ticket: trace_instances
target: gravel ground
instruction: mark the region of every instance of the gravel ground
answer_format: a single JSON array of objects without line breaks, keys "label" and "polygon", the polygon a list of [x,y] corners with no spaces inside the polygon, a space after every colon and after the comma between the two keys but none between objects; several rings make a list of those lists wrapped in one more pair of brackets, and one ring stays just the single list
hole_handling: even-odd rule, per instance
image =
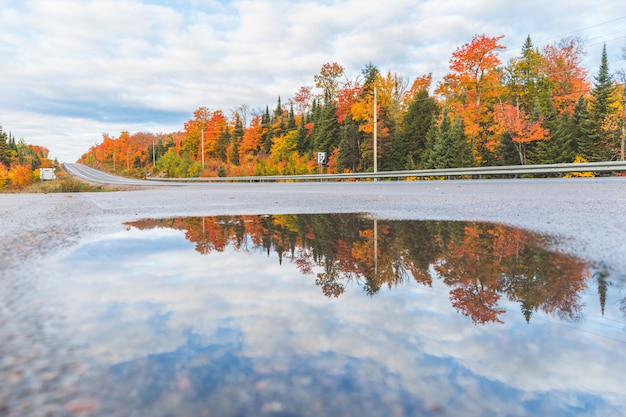
[{"label": "gravel ground", "polygon": [[58,314],[37,303],[41,298],[39,283],[45,280],[46,258],[91,236],[123,230],[123,222],[149,218],[230,214],[267,214],[360,212],[387,219],[411,219],[468,220],[496,222],[561,237],[561,249],[609,269],[612,279],[626,279],[626,180],[615,178],[595,179],[381,182],[246,184],[217,184],[182,187],[163,187],[132,191],[66,194],[0,194],[0,213],[2,217],[0,238],[0,415],[19,416],[87,415],[99,405],[89,394],[89,375],[81,365],[72,360],[72,347],[54,337]]}]

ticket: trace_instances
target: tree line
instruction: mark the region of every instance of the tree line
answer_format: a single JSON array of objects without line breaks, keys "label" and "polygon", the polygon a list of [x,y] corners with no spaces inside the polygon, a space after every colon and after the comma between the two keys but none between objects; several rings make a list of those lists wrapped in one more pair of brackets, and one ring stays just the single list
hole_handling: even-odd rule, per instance
[{"label": "tree line", "polygon": [[317,172],[316,152],[327,153],[326,172],[373,171],[373,136],[377,138],[377,165],[379,170],[390,170],[595,161],[624,159],[626,132],[626,94],[623,75],[610,73],[605,46],[600,59],[600,67],[592,82],[582,63],[585,52],[581,39],[571,37],[538,49],[528,36],[519,55],[502,64],[498,53],[504,50],[501,36],[476,35],[452,54],[448,73],[434,86],[431,74],[422,75],[411,81],[390,71],[383,73],[373,64],[366,65],[357,76],[350,77],[338,63],[326,63],[313,78],[314,85],[301,87],[285,105],[279,96],[275,107],[252,112],[246,104],[233,109],[229,118],[222,110],[211,111],[206,107],[199,107],[179,132],[157,134],[124,132],[117,138],[104,135],[102,143],[93,146],[78,161],[98,168],[134,176],[161,174],[171,177],[300,174]]},{"label": "tree line", "polygon": [[52,168],[54,163],[48,157],[50,151],[46,148],[41,146],[28,144],[22,139],[16,141],[14,136],[10,133],[4,132],[0,124],[0,191],[9,190],[19,190],[38,180],[38,168]]}]

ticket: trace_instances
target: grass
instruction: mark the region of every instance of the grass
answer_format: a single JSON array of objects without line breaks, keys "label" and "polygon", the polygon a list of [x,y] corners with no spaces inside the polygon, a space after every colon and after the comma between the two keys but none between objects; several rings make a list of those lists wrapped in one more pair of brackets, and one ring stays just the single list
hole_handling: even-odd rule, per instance
[{"label": "grass", "polygon": [[96,185],[79,180],[69,176],[68,177],[60,179],[48,181],[39,181],[19,191],[21,193],[64,193],[87,192],[96,192],[107,191],[103,185]]}]

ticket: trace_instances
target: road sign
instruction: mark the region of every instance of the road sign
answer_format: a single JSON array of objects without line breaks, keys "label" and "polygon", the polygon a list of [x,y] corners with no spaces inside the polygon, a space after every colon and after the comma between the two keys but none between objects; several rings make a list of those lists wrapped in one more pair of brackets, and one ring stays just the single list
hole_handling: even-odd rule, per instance
[{"label": "road sign", "polygon": [[326,164],[327,162],[327,153],[325,152],[317,152],[317,163],[320,164]]}]

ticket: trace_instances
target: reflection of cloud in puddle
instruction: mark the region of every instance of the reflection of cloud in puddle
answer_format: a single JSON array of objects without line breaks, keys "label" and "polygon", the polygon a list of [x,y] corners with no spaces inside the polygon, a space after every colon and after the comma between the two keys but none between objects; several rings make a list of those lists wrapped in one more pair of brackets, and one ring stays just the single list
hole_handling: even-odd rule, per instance
[{"label": "reflection of cloud in puddle", "polygon": [[[538,412],[549,401],[556,411],[569,409],[579,394],[588,396],[590,414],[617,415],[604,407],[626,407],[626,389],[622,383],[626,368],[623,344],[561,325],[550,319],[526,324],[521,315],[515,320],[518,305],[502,303],[511,317],[506,323],[475,326],[451,308],[447,287],[435,281],[430,289],[411,282],[401,289],[383,290],[371,299],[356,286],[337,299],[325,297],[314,284],[315,276],[301,274],[291,262],[278,263],[277,257],[251,253],[213,252],[207,256],[200,256],[178,230],[155,229],[148,231],[133,230],[85,243],[50,268],[68,316],[69,326],[88,347],[91,355],[112,365],[175,351],[188,343],[190,334],[202,345],[236,346],[235,354],[251,360],[256,372],[289,372],[301,358],[315,361],[315,366],[331,375],[344,369],[348,357],[364,365],[351,371],[364,381],[384,381],[400,386],[415,398],[432,399],[466,415],[497,414],[521,415],[529,410],[513,410],[520,399],[512,397],[523,395],[531,402],[540,401]],[[539,400],[542,393],[550,397]]]}]

